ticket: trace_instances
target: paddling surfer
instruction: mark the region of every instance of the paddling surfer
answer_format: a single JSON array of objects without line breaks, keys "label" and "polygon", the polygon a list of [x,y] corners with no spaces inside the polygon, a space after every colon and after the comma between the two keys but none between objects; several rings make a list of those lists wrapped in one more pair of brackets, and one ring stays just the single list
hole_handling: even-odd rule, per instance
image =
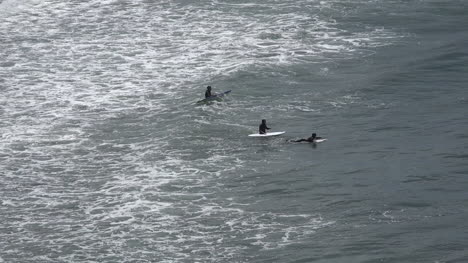
[{"label": "paddling surfer", "polygon": [[208,98],[212,96],[211,91],[211,86],[207,86],[207,88],[205,94],[205,98]]},{"label": "paddling surfer", "polygon": [[313,143],[316,142],[317,139],[322,139],[322,137],[318,137],[317,138],[316,133],[312,133],[312,136],[306,139],[293,140],[292,142],[309,142]]},{"label": "paddling surfer", "polygon": [[262,122],[259,127],[259,134],[266,134],[266,130],[271,128],[267,127],[266,122],[266,120],[264,119],[262,119]]}]

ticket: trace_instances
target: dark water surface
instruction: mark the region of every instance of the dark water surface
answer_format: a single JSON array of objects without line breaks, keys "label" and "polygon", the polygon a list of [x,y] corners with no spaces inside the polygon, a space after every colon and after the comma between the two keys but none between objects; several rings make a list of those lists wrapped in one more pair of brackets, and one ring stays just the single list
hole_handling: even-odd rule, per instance
[{"label": "dark water surface", "polygon": [[[0,262],[468,262],[468,149],[468,90],[468,5],[462,0],[277,1],[164,1],[139,0],[73,1],[5,0],[0,2]],[[216,91],[233,90],[224,101],[208,105],[196,105],[208,84]],[[246,135],[255,132],[263,118],[274,131],[287,131],[283,136],[271,138],[250,138]],[[291,143],[287,140],[308,137],[313,131],[329,140],[316,145]]]}]

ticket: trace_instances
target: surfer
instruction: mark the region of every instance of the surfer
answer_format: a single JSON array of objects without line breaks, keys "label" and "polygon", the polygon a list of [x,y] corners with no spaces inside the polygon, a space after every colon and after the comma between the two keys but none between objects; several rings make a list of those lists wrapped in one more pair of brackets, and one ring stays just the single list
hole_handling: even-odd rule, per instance
[{"label": "surfer", "polygon": [[266,134],[266,130],[269,129],[266,124],[266,120],[264,119],[262,119],[262,122],[260,126],[259,127],[259,134]]},{"label": "surfer", "polygon": [[316,133],[312,133],[312,136],[306,139],[293,140],[292,142],[309,142],[313,143],[316,142],[317,139],[322,139],[322,137],[318,137],[317,138]]},{"label": "surfer", "polygon": [[211,86],[207,86],[207,88],[205,94],[205,98],[208,98],[212,96],[211,93]]}]

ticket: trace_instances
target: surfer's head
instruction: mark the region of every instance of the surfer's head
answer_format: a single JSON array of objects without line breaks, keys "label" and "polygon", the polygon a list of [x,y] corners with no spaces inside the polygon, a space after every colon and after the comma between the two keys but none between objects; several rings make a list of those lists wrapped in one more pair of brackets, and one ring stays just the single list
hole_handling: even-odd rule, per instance
[{"label": "surfer's head", "polygon": [[312,137],[315,138],[316,137],[316,133],[312,133]]},{"label": "surfer's head", "polygon": [[262,119],[262,124],[265,124],[266,123],[266,119]]},{"label": "surfer's head", "polygon": [[207,86],[207,90],[211,91],[211,86]]}]

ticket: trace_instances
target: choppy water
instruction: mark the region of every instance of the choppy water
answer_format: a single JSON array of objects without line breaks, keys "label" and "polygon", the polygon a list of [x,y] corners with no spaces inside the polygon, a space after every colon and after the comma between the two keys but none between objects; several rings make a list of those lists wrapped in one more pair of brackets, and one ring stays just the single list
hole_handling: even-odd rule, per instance
[{"label": "choppy water", "polygon": [[[377,0],[359,1],[269,0],[259,1],[207,0],[199,1],[105,0],[78,1],[2,0],[0,4],[0,262],[468,262],[468,193],[468,121],[466,117],[468,110],[468,8],[465,0]],[[234,90],[222,103],[196,106],[208,84],[216,91]],[[246,136],[256,130],[263,117],[275,131],[286,130],[284,137],[253,139]],[[329,140],[317,145],[287,143],[288,139],[307,137],[313,131]]]}]

